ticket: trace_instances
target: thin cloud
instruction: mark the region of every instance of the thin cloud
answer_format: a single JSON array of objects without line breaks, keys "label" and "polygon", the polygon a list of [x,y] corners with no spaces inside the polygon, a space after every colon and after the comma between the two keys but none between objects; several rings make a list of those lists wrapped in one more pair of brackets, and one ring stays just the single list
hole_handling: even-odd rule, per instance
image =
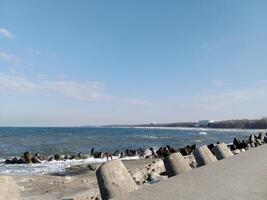
[{"label": "thin cloud", "polygon": [[131,99],[126,99],[126,102],[133,105],[147,105],[150,103],[148,101],[141,99],[133,98],[129,98]]},{"label": "thin cloud", "polygon": [[17,62],[19,60],[17,56],[16,55],[3,52],[0,52],[0,61],[9,62],[10,63]]},{"label": "thin cloud", "polygon": [[57,96],[75,99],[92,101],[97,100],[107,100],[111,98],[111,96],[104,93],[104,84],[100,82],[92,82],[86,81],[84,82],[64,80],[43,80],[33,81],[21,76],[13,75],[0,74],[0,93],[5,94],[32,94],[36,95]]},{"label": "thin cloud", "polygon": [[0,28],[0,37],[7,38],[8,39],[12,39],[14,37],[12,33],[8,30],[4,28]]},{"label": "thin cloud", "polygon": [[[192,106],[203,109],[203,110],[212,111],[223,111],[227,110],[229,111],[234,110],[238,107],[244,107],[244,109],[249,109],[243,105],[245,105],[258,106],[256,102],[263,99],[267,99],[267,85],[261,85],[263,86],[252,88],[254,87],[232,91],[223,92],[219,94],[208,94],[199,96],[193,99],[192,104]],[[261,105],[264,107],[267,105]]]}]

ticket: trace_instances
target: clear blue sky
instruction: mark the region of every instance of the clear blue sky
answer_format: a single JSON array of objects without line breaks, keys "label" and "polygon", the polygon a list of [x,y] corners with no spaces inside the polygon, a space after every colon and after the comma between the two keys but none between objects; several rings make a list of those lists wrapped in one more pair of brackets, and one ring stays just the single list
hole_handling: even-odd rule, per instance
[{"label": "clear blue sky", "polygon": [[40,1],[0,0],[0,126],[64,126],[98,124],[191,121],[202,119],[259,118],[267,115],[267,1],[234,0],[214,1],[175,1],[145,0],[127,1],[74,1],[52,0]]}]

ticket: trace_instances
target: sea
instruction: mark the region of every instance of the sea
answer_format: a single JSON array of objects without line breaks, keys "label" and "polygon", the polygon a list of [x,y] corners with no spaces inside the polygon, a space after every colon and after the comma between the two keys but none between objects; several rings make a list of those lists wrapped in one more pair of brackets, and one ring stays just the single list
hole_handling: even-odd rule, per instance
[{"label": "sea", "polygon": [[[72,155],[80,152],[88,156],[92,147],[98,151],[109,152],[113,152],[117,150],[122,151],[129,149],[147,148],[152,147],[157,148],[168,145],[178,148],[194,144],[198,146],[219,142],[231,143],[235,137],[239,139],[246,139],[251,134],[265,132],[265,130],[222,129],[187,128],[151,128],[147,127],[141,128],[93,128],[89,127],[61,128],[29,128],[25,127],[21,128],[3,127],[0,130],[0,174],[21,175],[33,174],[35,175],[59,173],[64,172],[65,168],[74,165],[105,162],[105,159],[97,159],[90,157],[84,160],[73,160],[44,162],[39,164],[20,164],[10,165],[4,164],[5,159],[22,156],[25,151],[29,151],[33,154],[38,153],[49,156],[56,153],[63,154],[68,154]],[[127,157],[123,159],[138,159],[138,157]]]}]

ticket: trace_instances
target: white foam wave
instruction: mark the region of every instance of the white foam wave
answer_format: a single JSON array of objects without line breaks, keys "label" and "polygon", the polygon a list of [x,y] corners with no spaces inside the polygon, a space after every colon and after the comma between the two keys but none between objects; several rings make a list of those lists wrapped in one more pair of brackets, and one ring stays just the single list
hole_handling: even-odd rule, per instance
[{"label": "white foam wave", "polygon": [[[106,158],[101,159],[90,157],[88,159],[80,160],[73,160],[57,161],[53,161],[47,162],[49,161],[43,161],[42,163],[38,164],[3,164],[5,163],[0,164],[0,174],[15,175],[38,175],[49,174],[60,173],[64,173],[65,169],[71,166],[76,165],[82,165],[94,163],[102,163],[106,162]],[[120,159],[123,160],[132,160],[141,159],[137,156],[133,156],[135,157],[127,157]],[[118,159],[118,157],[113,157],[113,159]]]},{"label": "white foam wave", "polygon": [[147,139],[168,139],[172,137],[163,136],[159,136],[147,135],[135,135],[132,137],[139,137]]},{"label": "white foam wave", "polygon": [[202,131],[198,133],[200,134],[198,135],[207,135],[207,132]]}]

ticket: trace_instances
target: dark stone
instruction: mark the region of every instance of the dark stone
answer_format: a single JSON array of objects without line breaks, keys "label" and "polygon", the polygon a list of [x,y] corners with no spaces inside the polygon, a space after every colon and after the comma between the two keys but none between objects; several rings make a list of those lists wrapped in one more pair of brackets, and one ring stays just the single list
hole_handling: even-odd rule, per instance
[{"label": "dark stone", "polygon": [[126,157],[125,152],[121,152],[120,154],[120,158],[125,158]]},{"label": "dark stone", "polygon": [[31,159],[32,163],[41,163],[41,160],[36,157],[34,157]]},{"label": "dark stone", "polygon": [[94,156],[95,152],[96,154],[95,148],[91,148],[91,156]]},{"label": "dark stone", "polygon": [[233,151],[237,149],[235,145],[234,144],[230,144],[229,146],[228,144],[228,149],[229,147],[231,151]]},{"label": "dark stone", "polygon": [[175,149],[168,145],[166,146],[169,152],[171,153],[175,153],[176,152]]},{"label": "dark stone", "polygon": [[94,158],[103,158],[104,157],[104,153],[102,152],[95,152],[94,154]]},{"label": "dark stone", "polygon": [[55,154],[54,157],[54,159],[58,161],[59,159],[60,161],[61,157],[59,154]]},{"label": "dark stone", "polygon": [[151,148],[149,148],[152,154],[152,155],[154,158],[158,156],[157,155],[155,150],[152,146]]},{"label": "dark stone", "polygon": [[251,142],[255,142],[255,135],[251,134],[253,135],[250,135],[248,140]]},{"label": "dark stone", "polygon": [[188,149],[186,148],[180,148],[179,151],[183,156],[188,156],[189,154]]},{"label": "dark stone", "polygon": [[79,152],[77,156],[78,158],[79,159],[87,159],[87,156],[83,155],[80,151],[80,154]]},{"label": "dark stone", "polygon": [[47,160],[49,161],[53,161],[54,159],[54,157],[52,156]]},{"label": "dark stone", "polygon": [[113,154],[113,156],[119,156],[120,154],[119,150],[116,150]]},{"label": "dark stone", "polygon": [[206,146],[208,147],[211,152],[215,146],[214,144],[210,144]]},{"label": "dark stone", "polygon": [[241,141],[236,138],[235,137],[233,143],[237,148],[238,149],[242,149]]},{"label": "dark stone", "polygon": [[31,158],[32,160],[32,157],[30,153],[29,152],[25,152],[23,156],[25,160],[26,163],[32,163]]},{"label": "dark stone", "polygon": [[258,137],[257,138],[262,141],[264,141],[264,137],[263,133],[259,133]]},{"label": "dark stone", "polygon": [[15,164],[12,160],[8,159],[6,159],[5,162],[5,164]]}]

